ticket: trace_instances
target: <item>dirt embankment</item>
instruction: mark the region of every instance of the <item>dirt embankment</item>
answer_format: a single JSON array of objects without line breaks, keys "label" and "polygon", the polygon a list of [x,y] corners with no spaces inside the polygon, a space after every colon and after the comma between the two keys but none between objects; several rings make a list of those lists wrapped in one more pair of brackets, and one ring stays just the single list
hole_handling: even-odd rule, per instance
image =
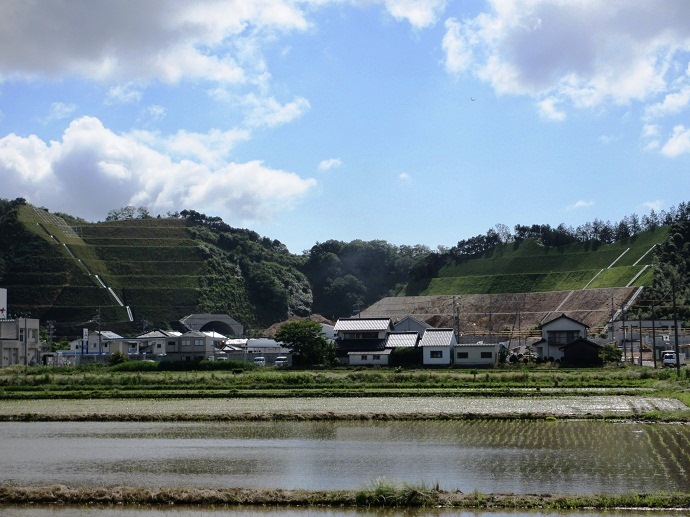
[{"label": "dirt embankment", "polygon": [[384,298],[362,312],[361,317],[388,317],[398,320],[410,315],[435,327],[459,327],[461,333],[472,334],[509,333],[526,335],[536,330],[539,325],[564,313],[569,316],[588,325],[592,329],[601,328],[610,320],[612,313],[628,301],[635,292],[637,288],[602,288],[582,290],[521,293],[394,297]]}]

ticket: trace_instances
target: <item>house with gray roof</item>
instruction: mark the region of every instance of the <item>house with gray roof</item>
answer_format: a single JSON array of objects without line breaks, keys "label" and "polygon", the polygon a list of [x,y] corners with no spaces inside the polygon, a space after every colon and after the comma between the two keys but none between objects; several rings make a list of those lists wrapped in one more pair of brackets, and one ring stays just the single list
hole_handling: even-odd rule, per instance
[{"label": "house with gray roof", "polygon": [[445,366],[452,364],[453,352],[457,342],[453,328],[443,328],[439,329],[431,328],[425,331],[419,344],[422,349],[424,365]]},{"label": "house with gray roof", "polygon": [[335,324],[334,329],[336,336],[336,355],[339,361],[344,363],[349,362],[349,352],[366,352],[371,355],[375,352],[384,350],[386,341],[388,335],[393,329],[392,323],[390,318],[341,318]]}]

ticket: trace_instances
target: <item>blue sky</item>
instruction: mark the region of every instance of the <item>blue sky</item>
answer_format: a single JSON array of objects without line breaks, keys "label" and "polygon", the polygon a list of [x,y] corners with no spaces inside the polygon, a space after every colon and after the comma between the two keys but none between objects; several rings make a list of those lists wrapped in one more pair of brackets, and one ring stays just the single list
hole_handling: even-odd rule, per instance
[{"label": "blue sky", "polygon": [[105,219],[108,211],[128,205],[147,206],[154,215],[191,208],[285,243],[296,254],[324,240],[383,239],[395,244],[447,246],[501,224],[567,224],[575,227],[596,218],[615,222],[630,214],[664,210],[690,199],[690,4],[685,0],[457,0],[248,1],[86,0],[28,2],[13,0],[0,4],[0,48],[13,50],[0,55],[0,198],[26,197],[31,203],[96,221]]}]

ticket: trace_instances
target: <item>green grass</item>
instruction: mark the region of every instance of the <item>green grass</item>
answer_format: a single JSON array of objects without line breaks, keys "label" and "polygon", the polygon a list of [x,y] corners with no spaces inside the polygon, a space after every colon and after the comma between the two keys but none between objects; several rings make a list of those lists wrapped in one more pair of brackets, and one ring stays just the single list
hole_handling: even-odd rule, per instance
[{"label": "green grass", "polygon": [[[482,257],[448,265],[441,268],[435,278],[412,285],[408,285],[405,292],[410,295],[488,294],[569,290],[583,289],[602,269],[603,271],[587,288],[625,287],[644,266],[652,263],[655,253],[649,251],[652,246],[663,241],[667,237],[668,229],[662,228],[654,231],[643,232],[628,242],[598,245],[591,243],[581,243],[555,248],[547,248],[532,240],[500,246]],[[634,286],[649,285],[653,282],[653,271],[649,268],[635,281]]]}]

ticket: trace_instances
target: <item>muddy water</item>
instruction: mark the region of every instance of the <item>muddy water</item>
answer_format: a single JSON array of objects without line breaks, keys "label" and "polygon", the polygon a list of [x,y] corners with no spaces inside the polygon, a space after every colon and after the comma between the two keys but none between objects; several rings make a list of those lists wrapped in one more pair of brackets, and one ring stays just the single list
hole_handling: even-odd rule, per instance
[{"label": "muddy water", "polygon": [[468,422],[396,422],[378,423],[346,422],[153,423],[68,423],[62,422],[0,423],[0,485],[42,485],[59,483],[77,486],[161,486],[334,489],[362,488],[379,478],[415,484],[439,485],[442,489],[488,492],[588,494],[686,490],[690,483],[690,426],[576,421],[548,422],[522,421]]}]

